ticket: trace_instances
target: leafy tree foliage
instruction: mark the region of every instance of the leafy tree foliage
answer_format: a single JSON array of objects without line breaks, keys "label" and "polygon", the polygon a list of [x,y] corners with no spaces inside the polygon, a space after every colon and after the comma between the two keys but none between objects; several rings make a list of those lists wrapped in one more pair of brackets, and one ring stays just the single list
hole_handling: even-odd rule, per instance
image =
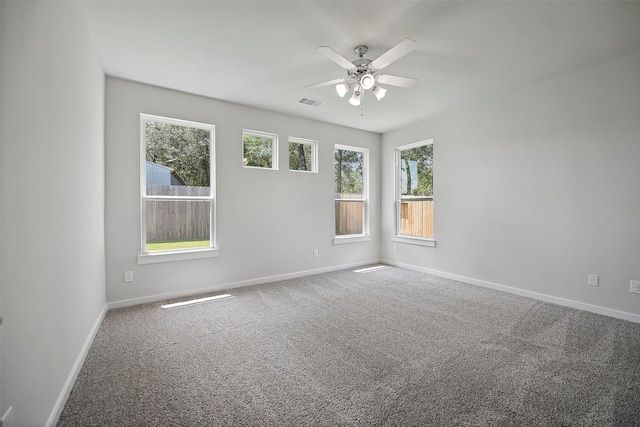
[{"label": "leafy tree foliage", "polygon": [[[411,149],[403,150],[401,154],[402,182],[402,195],[408,195],[428,197],[433,195],[433,145],[429,144],[424,146],[416,147]],[[417,177],[417,185],[415,182]]]},{"label": "leafy tree foliage", "polygon": [[336,149],[334,155],[334,176],[335,190],[336,194],[357,194],[361,195],[363,192],[363,153],[356,151]]},{"label": "leafy tree foliage", "polygon": [[210,134],[208,130],[159,122],[147,121],[145,129],[145,146],[146,160],[161,165],[172,168],[183,180],[189,186],[210,186]]},{"label": "leafy tree foliage", "polygon": [[247,166],[267,168],[272,168],[273,164],[273,140],[268,137],[263,137],[254,135],[244,134],[243,137],[243,164]]},{"label": "leafy tree foliage", "polygon": [[291,142],[289,144],[289,170],[308,171],[312,170],[312,144],[297,143]]}]

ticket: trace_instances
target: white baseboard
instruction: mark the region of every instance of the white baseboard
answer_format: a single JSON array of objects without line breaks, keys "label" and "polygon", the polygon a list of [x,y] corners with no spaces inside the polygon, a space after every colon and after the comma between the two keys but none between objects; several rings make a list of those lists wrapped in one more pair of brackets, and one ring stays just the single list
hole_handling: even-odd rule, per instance
[{"label": "white baseboard", "polygon": [[203,288],[152,295],[148,296],[130,299],[111,302],[108,303],[108,309],[112,309],[125,307],[177,298],[199,294],[214,292],[272,282],[302,277],[322,273],[341,270],[363,265],[379,263],[380,259],[373,260],[315,269],[259,278],[243,281],[229,283]]},{"label": "white baseboard", "polygon": [[412,265],[386,260],[381,260],[387,264],[422,272],[436,276],[456,280],[464,283],[502,291],[564,306],[591,312],[598,314],[633,322],[640,323],[640,315],[635,314],[590,304],[525,290],[476,279],[466,277]]},{"label": "white baseboard", "polygon": [[91,346],[108,308],[107,304],[105,304],[94,324],[76,360],[52,411],[46,424],[47,427],[52,427],[56,425],[74,385],[80,371]]}]

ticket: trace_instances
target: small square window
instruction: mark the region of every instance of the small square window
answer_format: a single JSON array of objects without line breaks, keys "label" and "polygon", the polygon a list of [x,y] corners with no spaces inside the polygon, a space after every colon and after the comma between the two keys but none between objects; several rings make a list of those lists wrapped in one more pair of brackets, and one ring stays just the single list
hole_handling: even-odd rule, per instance
[{"label": "small square window", "polygon": [[277,155],[278,143],[278,135],[255,131],[243,130],[243,158],[242,162],[244,167],[271,169],[278,169]]},{"label": "small square window", "polygon": [[317,173],[317,141],[316,141],[290,137],[289,140],[289,171],[300,171]]}]

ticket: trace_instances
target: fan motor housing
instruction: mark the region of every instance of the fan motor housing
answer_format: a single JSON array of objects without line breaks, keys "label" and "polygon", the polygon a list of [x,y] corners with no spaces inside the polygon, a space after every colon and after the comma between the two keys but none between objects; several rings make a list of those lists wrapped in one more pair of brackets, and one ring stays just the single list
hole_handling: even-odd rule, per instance
[{"label": "fan motor housing", "polygon": [[355,67],[352,69],[347,71],[348,76],[353,79],[359,79],[365,74],[369,73],[373,74],[374,71],[371,69],[369,65],[372,61],[369,59],[363,58],[352,61]]}]

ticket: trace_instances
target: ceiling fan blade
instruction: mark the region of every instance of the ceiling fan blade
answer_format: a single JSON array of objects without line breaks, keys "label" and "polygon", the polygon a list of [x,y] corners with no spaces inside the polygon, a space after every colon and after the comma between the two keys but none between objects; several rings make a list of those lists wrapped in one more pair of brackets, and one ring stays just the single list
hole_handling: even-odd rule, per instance
[{"label": "ceiling fan blade", "polygon": [[344,69],[349,70],[355,67],[353,63],[342,56],[328,46],[321,46],[317,48],[318,52],[322,54],[329,59],[333,61],[339,65]]},{"label": "ceiling fan blade", "polygon": [[306,89],[311,88],[319,88],[338,84],[343,82],[347,79],[343,78],[340,78],[336,79],[311,85],[303,87]]},{"label": "ceiling fan blade", "polygon": [[393,62],[409,53],[417,48],[417,44],[414,40],[406,38],[402,41],[393,47],[376,59],[370,64],[375,70],[380,70],[387,66]]},{"label": "ceiling fan blade", "polygon": [[419,80],[416,79],[397,76],[381,74],[377,76],[378,83],[383,84],[405,88],[411,88],[415,87],[419,84]]}]

